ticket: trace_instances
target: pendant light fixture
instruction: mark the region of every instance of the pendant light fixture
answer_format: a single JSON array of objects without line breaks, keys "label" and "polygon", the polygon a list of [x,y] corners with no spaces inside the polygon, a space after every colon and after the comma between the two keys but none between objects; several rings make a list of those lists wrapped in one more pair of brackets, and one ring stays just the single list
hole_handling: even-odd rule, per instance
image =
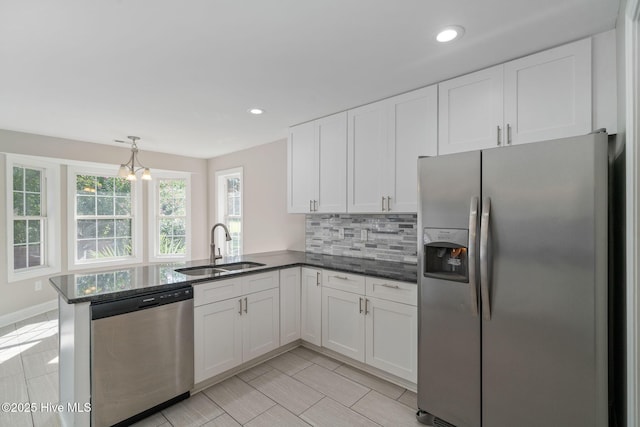
[{"label": "pendant light fixture", "polygon": [[[142,177],[143,180],[152,180],[151,176],[150,169],[142,165],[139,161],[137,157],[139,151],[136,142],[141,138],[136,136],[127,136],[131,144],[131,155],[127,163],[121,164],[118,173],[118,177],[125,178],[130,181],[134,181],[137,180],[136,172],[143,170]],[[129,141],[115,140],[116,142],[123,143],[129,143]]]}]

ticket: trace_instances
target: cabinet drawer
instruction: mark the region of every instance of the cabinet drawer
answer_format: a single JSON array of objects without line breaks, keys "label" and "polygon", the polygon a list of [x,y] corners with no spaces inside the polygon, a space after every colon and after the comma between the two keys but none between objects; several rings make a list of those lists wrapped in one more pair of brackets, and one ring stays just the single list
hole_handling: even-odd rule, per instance
[{"label": "cabinet drawer", "polygon": [[354,293],[364,294],[365,290],[365,280],[364,276],[339,272],[323,270],[323,279],[322,286]]},{"label": "cabinet drawer", "polygon": [[242,293],[247,294],[261,291],[278,287],[279,285],[279,270],[263,273],[253,274],[242,277]]},{"label": "cabinet drawer", "polygon": [[369,296],[378,298],[417,306],[417,285],[412,283],[395,281],[370,277],[366,277],[366,295]]},{"label": "cabinet drawer", "polygon": [[194,285],[194,305],[195,307],[240,296],[242,293],[242,282],[240,277],[235,278],[218,280],[211,282],[206,282]]}]

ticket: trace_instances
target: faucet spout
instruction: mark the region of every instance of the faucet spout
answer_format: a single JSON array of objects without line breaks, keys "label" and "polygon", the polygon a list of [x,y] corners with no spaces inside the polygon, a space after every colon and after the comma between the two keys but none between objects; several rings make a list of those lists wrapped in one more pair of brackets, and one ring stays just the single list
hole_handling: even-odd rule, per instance
[{"label": "faucet spout", "polygon": [[229,231],[226,225],[222,223],[218,223],[213,226],[211,230],[210,251],[210,263],[215,265],[216,260],[222,258],[220,254],[220,249],[217,256],[215,252],[216,247],[215,242],[215,231],[217,227],[222,227],[225,233],[225,241],[231,241],[232,239],[230,235]]}]

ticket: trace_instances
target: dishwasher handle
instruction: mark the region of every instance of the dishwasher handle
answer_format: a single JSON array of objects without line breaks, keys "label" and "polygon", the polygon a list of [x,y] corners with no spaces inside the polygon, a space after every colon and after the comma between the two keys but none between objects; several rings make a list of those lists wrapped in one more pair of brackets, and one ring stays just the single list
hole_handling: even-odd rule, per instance
[{"label": "dishwasher handle", "polygon": [[191,286],[181,288],[168,290],[144,295],[120,299],[115,301],[92,303],[91,308],[91,316],[92,320],[96,320],[109,317],[152,308],[181,301],[189,300],[193,300],[193,288]]}]

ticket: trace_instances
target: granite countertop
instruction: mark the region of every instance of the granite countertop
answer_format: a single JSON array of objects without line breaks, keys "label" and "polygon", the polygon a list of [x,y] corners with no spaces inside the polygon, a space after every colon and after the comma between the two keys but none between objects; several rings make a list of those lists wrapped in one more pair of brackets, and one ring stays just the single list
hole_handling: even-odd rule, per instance
[{"label": "granite countertop", "polygon": [[168,290],[241,275],[251,274],[289,267],[306,266],[383,278],[413,283],[417,283],[417,266],[413,264],[310,253],[295,251],[278,251],[232,257],[225,257],[215,264],[225,264],[239,262],[256,262],[266,265],[241,271],[217,273],[211,276],[189,276],[175,271],[175,269],[195,266],[210,265],[209,260],[199,260],[177,263],[159,263],[146,266],[124,267],[116,270],[85,272],[52,277],[49,281],[67,303],[89,302],[94,303],[105,302],[164,290]]}]

